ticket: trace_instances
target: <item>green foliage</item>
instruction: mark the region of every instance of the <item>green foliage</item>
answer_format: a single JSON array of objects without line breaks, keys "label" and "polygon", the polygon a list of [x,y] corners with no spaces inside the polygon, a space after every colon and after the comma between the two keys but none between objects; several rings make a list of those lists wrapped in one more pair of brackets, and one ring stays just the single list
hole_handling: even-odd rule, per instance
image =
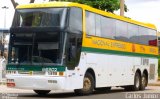
[{"label": "green foliage", "polygon": [[[77,2],[83,4],[89,5],[95,8],[97,8],[105,11],[112,12],[112,13],[116,10],[120,9],[120,0],[60,0],[62,1]],[[125,4],[125,10],[127,13],[127,7]]]}]

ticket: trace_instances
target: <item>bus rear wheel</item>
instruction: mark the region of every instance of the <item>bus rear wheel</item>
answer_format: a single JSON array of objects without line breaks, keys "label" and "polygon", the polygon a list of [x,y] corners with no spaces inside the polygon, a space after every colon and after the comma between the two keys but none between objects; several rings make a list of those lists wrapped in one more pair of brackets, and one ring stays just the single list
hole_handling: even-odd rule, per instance
[{"label": "bus rear wheel", "polygon": [[33,91],[39,95],[46,95],[51,91],[49,90],[35,90]]},{"label": "bus rear wheel", "polygon": [[81,89],[76,89],[74,90],[77,95],[88,95],[92,93],[94,88],[94,80],[93,76],[89,73],[86,73],[83,81],[83,88]]},{"label": "bus rear wheel", "polygon": [[147,85],[147,77],[144,73],[141,78],[140,90],[145,90],[145,88]]}]

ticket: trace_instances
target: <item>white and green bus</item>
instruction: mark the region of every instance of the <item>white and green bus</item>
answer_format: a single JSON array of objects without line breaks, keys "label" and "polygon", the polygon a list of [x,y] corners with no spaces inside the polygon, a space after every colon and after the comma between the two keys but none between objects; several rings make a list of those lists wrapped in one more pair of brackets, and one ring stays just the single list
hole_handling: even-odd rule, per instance
[{"label": "white and green bus", "polygon": [[116,15],[81,4],[69,2],[50,2],[46,3],[36,4],[19,5],[16,9],[15,15],[11,29],[8,60],[7,68],[7,85],[8,87],[34,90],[37,94],[48,94],[52,90],[74,90],[75,93],[83,95],[90,94],[95,90],[110,90],[114,86],[118,86],[122,87],[126,90],[134,90],[132,91],[144,90],[148,83],[155,82],[158,76],[157,69],[158,65],[158,61],[157,57],[158,53],[157,40],[157,31],[155,26],[151,24],[148,24],[136,21]]}]

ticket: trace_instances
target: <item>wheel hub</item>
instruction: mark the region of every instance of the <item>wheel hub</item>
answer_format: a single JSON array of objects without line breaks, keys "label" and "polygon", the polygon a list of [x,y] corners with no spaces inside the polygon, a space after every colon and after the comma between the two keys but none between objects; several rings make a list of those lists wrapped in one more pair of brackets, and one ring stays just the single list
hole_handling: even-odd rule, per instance
[{"label": "wheel hub", "polygon": [[136,78],[136,88],[139,88],[140,84],[139,78],[137,76]]},{"label": "wheel hub", "polygon": [[142,77],[142,85],[145,86],[146,85],[146,81],[145,77]]},{"label": "wheel hub", "polygon": [[83,89],[86,91],[90,89],[91,87],[91,83],[90,79],[85,77],[84,80],[84,85]]}]

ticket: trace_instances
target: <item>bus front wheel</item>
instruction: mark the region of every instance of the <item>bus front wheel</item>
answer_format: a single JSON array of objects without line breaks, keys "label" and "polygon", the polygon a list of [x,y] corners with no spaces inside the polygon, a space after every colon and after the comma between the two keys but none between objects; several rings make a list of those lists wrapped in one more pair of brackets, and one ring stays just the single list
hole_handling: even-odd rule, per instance
[{"label": "bus front wheel", "polygon": [[33,91],[39,95],[46,95],[51,91],[49,90],[35,90]]},{"label": "bus front wheel", "polygon": [[77,95],[88,95],[92,93],[94,88],[94,80],[93,76],[89,73],[86,73],[83,81],[83,88],[81,89],[76,89],[74,90]]}]

